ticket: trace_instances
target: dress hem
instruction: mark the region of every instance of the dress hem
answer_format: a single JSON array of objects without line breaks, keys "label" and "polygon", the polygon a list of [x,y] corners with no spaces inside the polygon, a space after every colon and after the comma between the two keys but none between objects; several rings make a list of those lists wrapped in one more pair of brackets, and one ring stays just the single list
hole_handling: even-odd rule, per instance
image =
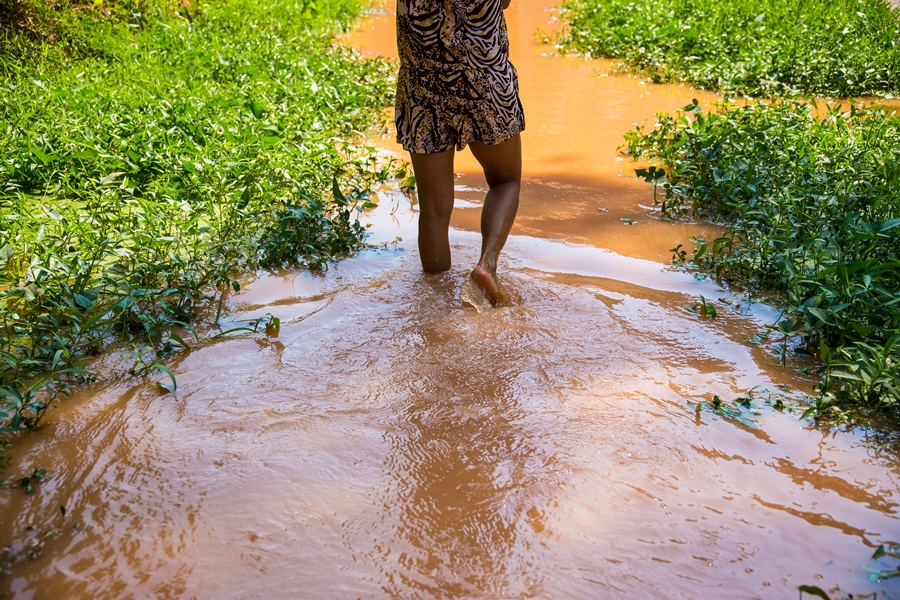
[{"label": "dress hem", "polygon": [[525,130],[525,126],[523,123],[521,127],[513,127],[506,131],[493,136],[485,137],[480,137],[476,135],[470,135],[455,142],[449,144],[444,148],[439,150],[423,151],[416,151],[416,146],[405,142],[398,133],[396,140],[403,148],[407,152],[419,154],[435,154],[447,151],[451,148],[455,147],[457,151],[463,151],[467,145],[473,142],[479,142],[489,146],[495,146],[507,141]]}]

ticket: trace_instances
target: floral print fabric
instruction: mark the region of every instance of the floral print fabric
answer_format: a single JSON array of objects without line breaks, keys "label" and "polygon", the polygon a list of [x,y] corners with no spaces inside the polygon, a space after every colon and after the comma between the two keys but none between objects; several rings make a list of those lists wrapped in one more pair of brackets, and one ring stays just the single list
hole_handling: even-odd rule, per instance
[{"label": "floral print fabric", "polygon": [[519,100],[517,74],[508,57],[509,44],[501,0],[397,0],[397,34],[400,62],[395,109],[398,140],[407,151],[426,154],[445,151],[454,146],[460,150],[474,140],[493,146],[507,140],[525,128],[524,114]]}]

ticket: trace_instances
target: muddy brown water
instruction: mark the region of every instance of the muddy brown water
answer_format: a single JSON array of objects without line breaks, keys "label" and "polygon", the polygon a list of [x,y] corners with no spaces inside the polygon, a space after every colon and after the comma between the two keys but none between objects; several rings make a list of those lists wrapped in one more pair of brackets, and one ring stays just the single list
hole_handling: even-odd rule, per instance
[{"label": "muddy brown water", "polygon": [[[869,434],[820,429],[766,405],[764,389],[795,399],[810,390],[811,381],[779,365],[772,348],[746,342],[778,315],[761,305],[748,306],[712,283],[664,269],[671,247],[704,228],[663,222],[651,214],[652,194],[617,153],[623,131],[697,98],[708,103],[716,97],[683,87],[646,85],[636,78],[609,74],[611,63],[559,57],[535,40],[536,29],[553,30],[556,14],[547,0],[513,5],[507,15],[527,118],[523,206],[500,267],[514,305],[482,314],[461,305],[460,285],[478,250],[477,220],[485,186],[469,153],[461,154],[452,239],[456,267],[443,277],[422,277],[415,247],[415,197],[383,189],[379,207],[366,214],[374,242],[402,241],[346,259],[323,274],[285,272],[257,277],[229,302],[233,321],[272,313],[283,321],[278,336],[246,335],[204,344],[170,363],[179,381],[176,395],[159,395],[151,380],[97,382],[50,414],[54,424],[16,444],[11,477],[40,466],[54,476],[31,497],[17,490],[2,492],[0,540],[18,550],[60,522],[60,505],[68,509],[61,534],[47,538],[39,559],[15,566],[0,588],[20,598],[794,598],[801,583],[899,599],[898,584],[871,582],[863,568],[879,543],[899,540],[900,463]],[[393,15],[390,6],[373,14],[349,40],[368,54],[393,54]],[[728,403],[757,385],[757,400],[741,421],[691,407],[716,395]],[[719,303],[720,319],[707,321],[685,309],[702,295]],[[397,151],[389,139],[380,142],[386,152]]]}]

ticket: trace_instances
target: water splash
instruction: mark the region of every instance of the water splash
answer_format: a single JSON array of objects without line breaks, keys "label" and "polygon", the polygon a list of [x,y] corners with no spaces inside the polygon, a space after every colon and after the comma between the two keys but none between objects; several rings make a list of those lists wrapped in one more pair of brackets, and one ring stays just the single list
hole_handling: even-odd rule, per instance
[{"label": "water splash", "polygon": [[470,278],[467,277],[461,287],[461,298],[463,305],[473,308],[479,313],[481,313],[492,310],[494,307]]}]

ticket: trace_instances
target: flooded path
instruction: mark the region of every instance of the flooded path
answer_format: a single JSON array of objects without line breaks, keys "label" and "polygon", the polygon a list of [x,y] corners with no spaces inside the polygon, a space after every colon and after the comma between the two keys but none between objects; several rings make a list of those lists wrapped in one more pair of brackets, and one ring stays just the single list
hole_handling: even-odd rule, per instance
[{"label": "flooded path", "polygon": [[[151,380],[97,383],[49,415],[55,424],[16,445],[12,477],[41,467],[54,476],[34,494],[3,492],[0,540],[23,544],[60,523],[60,505],[67,508],[62,533],[47,539],[40,559],[16,566],[0,587],[17,598],[795,598],[802,583],[899,599],[898,584],[871,582],[862,568],[880,542],[899,541],[900,461],[863,434],[816,429],[767,405],[765,389],[791,399],[810,389],[810,381],[779,365],[773,350],[746,342],[776,317],[765,306],[747,308],[711,283],[663,269],[672,247],[703,228],[663,222],[648,214],[653,196],[616,154],[623,132],[661,112],[713,96],[674,86],[648,86],[631,77],[602,75],[608,64],[554,56],[533,35],[555,15],[544,0],[510,8],[508,20],[528,124],[523,140],[526,176],[521,211],[500,267],[514,305],[482,314],[462,306],[459,287],[478,250],[477,220],[485,186],[469,153],[461,154],[452,236],[455,269],[443,277],[423,277],[415,247],[415,198],[387,190],[380,193],[380,206],[367,214],[374,242],[389,242],[317,274],[286,272],[253,280],[230,302],[233,320],[273,314],[283,322],[277,336],[249,335],[207,343],[172,361],[178,394],[160,396]],[[352,37],[369,54],[393,53],[392,16],[387,9]],[[728,404],[757,386],[752,409],[721,415],[692,407],[717,395]],[[703,319],[685,309],[703,295],[719,304],[720,319]]]}]

